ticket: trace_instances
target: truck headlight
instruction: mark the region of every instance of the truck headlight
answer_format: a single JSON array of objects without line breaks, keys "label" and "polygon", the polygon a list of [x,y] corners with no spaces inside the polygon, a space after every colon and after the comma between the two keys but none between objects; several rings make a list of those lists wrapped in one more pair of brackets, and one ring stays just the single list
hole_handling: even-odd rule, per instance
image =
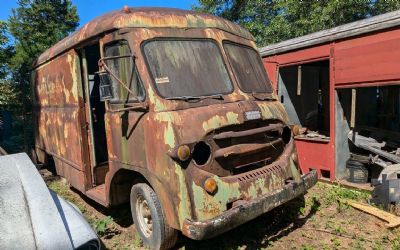
[{"label": "truck headlight", "polygon": [[180,161],[184,161],[188,160],[191,154],[189,146],[185,145],[182,145],[178,147],[177,154],[178,158]]}]

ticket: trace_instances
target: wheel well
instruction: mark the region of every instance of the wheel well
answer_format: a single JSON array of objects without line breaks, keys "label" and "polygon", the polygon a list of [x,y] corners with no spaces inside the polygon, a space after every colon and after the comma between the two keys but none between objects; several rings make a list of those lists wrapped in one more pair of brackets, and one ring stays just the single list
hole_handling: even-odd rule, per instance
[{"label": "wheel well", "polygon": [[131,170],[124,169],[120,169],[115,173],[111,182],[110,189],[110,201],[111,205],[118,205],[130,202],[130,192],[133,185],[137,183],[148,183],[145,178],[141,173]]}]

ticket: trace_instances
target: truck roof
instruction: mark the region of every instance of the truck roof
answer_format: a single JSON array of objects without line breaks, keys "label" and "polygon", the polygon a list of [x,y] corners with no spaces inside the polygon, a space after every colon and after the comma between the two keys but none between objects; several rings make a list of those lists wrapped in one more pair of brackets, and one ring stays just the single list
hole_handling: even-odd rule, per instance
[{"label": "truck roof", "polygon": [[79,29],[54,45],[39,56],[32,65],[36,67],[90,38],[106,32],[123,28],[215,28],[243,37],[250,40],[254,40],[254,37],[245,29],[236,24],[221,18],[212,15],[199,13],[192,11],[183,10],[171,8],[142,7],[138,8],[132,8],[124,7],[123,9],[110,12],[100,16],[87,23]]},{"label": "truck roof", "polygon": [[356,36],[378,31],[381,30],[395,27],[400,25],[400,11],[394,11],[388,13],[346,24],[329,29],[313,33],[266,46],[259,49],[261,56],[265,57],[283,53],[304,48],[331,42]]}]

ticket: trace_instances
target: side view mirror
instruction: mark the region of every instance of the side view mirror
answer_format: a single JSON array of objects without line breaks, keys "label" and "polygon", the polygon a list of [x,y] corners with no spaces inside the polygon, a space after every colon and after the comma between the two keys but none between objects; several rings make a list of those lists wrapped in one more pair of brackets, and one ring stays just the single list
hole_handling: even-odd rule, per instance
[{"label": "side view mirror", "polygon": [[103,101],[109,100],[113,98],[113,93],[112,89],[111,80],[109,73],[106,71],[101,71],[97,73],[99,77],[100,82],[99,87],[100,96],[100,100]]}]

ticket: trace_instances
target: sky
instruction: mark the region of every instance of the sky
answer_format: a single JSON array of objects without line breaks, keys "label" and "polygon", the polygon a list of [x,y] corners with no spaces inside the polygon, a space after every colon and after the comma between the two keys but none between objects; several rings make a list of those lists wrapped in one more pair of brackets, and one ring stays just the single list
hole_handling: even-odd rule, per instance
[{"label": "sky", "polygon": [[[142,6],[155,7],[170,7],[184,9],[189,9],[198,1],[194,0],[72,0],[73,4],[77,6],[78,12],[80,19],[80,26],[81,26],[96,17],[109,11],[118,9],[122,9],[125,4],[131,7],[138,7]],[[17,7],[17,0],[0,0],[0,20],[7,20],[11,13],[11,9]]]}]

